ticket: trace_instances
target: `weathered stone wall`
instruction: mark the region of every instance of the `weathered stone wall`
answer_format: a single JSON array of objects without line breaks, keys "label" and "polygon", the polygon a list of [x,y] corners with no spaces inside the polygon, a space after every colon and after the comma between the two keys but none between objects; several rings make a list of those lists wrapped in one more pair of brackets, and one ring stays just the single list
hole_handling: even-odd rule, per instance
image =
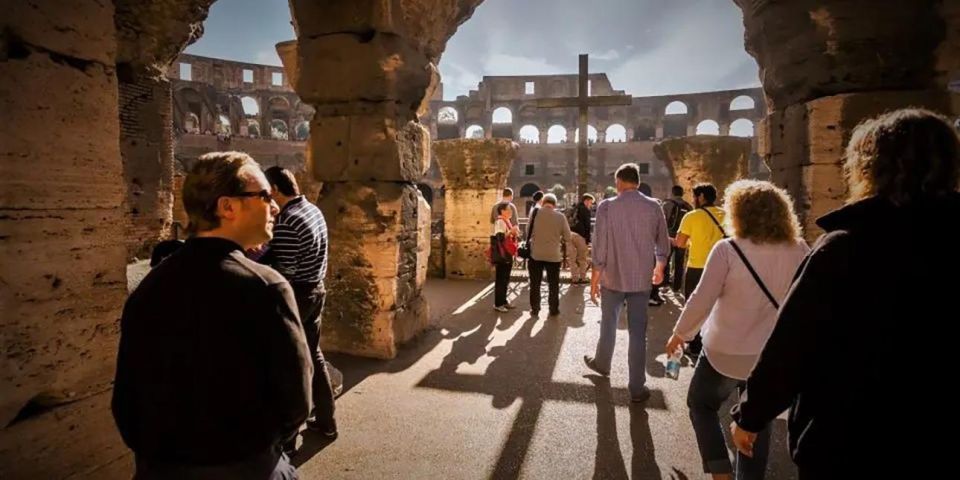
[{"label": "weathered stone wall", "polygon": [[112,454],[105,445],[116,441],[108,415],[90,423],[84,416],[86,407],[99,403],[112,382],[120,308],[126,293],[125,270],[126,259],[123,167],[119,143],[118,89],[114,60],[117,49],[112,3],[80,0],[66,4],[36,1],[4,2],[0,25],[0,106],[6,126],[0,132],[0,313],[0,478],[62,478]]},{"label": "weathered stone wall", "polygon": [[173,142],[171,136],[171,89],[167,79],[130,74],[119,81],[119,99],[121,135],[120,144],[126,190],[124,208],[128,222],[126,235],[128,260],[148,258],[153,247],[159,240],[170,236],[172,221],[171,212],[173,201]]},{"label": "weathered stone wall", "polygon": [[690,192],[697,183],[711,183],[716,187],[720,198],[729,184],[739,179],[747,178],[751,147],[751,139],[732,137],[704,136],[694,136],[662,141],[655,146],[654,151],[670,171],[677,184],[683,187],[685,192]]},{"label": "weathered stone wall", "polygon": [[447,140],[434,142],[434,152],[442,173],[445,186],[444,251],[444,266],[446,278],[491,280],[494,273],[486,256],[492,226],[489,220],[490,210],[499,200],[518,148],[517,144],[509,140],[498,139],[494,140]]},{"label": "weathered stone wall", "polygon": [[756,58],[761,68],[761,78],[770,109],[760,129],[759,152],[771,170],[771,180],[787,187],[797,201],[808,241],[814,239],[822,232],[814,223],[817,217],[843,204],[847,192],[842,177],[842,155],[854,127],[866,118],[891,110],[911,106],[922,106],[953,116],[959,112],[956,96],[947,92],[947,83],[960,69],[960,12],[957,1],[919,0],[907,2],[884,2],[882,9],[870,0],[844,1],[809,0],[777,3],[736,0],[744,12],[747,51]]}]

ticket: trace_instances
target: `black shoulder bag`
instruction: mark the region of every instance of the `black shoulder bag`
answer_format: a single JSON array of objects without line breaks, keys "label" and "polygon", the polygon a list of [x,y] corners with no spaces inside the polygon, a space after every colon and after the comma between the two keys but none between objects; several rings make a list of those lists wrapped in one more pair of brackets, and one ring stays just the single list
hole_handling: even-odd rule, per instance
[{"label": "black shoulder bag", "polygon": [[532,233],[535,220],[540,208],[535,208],[531,216],[529,226],[528,224],[524,242],[519,247],[517,253],[518,256],[526,260],[530,259],[531,251],[531,244],[530,240]]}]

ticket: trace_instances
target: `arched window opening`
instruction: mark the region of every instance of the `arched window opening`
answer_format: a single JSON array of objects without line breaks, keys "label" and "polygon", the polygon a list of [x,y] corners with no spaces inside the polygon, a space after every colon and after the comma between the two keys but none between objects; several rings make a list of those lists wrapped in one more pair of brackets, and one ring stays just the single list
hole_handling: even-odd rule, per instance
[{"label": "arched window opening", "polygon": [[466,130],[465,134],[465,138],[470,139],[480,139],[484,138],[484,130],[481,126],[477,125],[470,125]]},{"label": "arched window opening", "polygon": [[606,129],[605,136],[605,143],[621,143],[626,142],[627,138],[627,133],[626,129],[623,125],[619,124],[613,124]]},{"label": "arched window opening", "polygon": [[739,137],[753,137],[755,134],[755,127],[753,122],[747,119],[738,119],[731,124],[729,135]]},{"label": "arched window opening", "polygon": [[519,134],[520,143],[535,144],[540,143],[540,132],[535,126],[531,125],[526,125],[520,129]]},{"label": "arched window opening", "polygon": [[696,131],[696,135],[720,135],[720,130],[719,125],[716,121],[710,120],[704,120],[697,126]]},{"label": "arched window opening", "polygon": [[665,113],[667,115],[684,115],[688,114],[688,108],[686,104],[679,101],[675,101],[670,103],[666,106]]},{"label": "arched window opening", "polygon": [[548,129],[547,136],[547,144],[558,144],[567,142],[567,129],[560,125],[553,125]]},{"label": "arched window opening", "polygon": [[732,100],[729,108],[731,111],[746,110],[753,110],[755,107],[755,101],[750,96],[742,95],[744,96],[739,96]]},{"label": "arched window opening", "polygon": [[510,124],[513,122],[512,113],[510,109],[506,107],[499,107],[493,111],[492,120],[494,124]]}]

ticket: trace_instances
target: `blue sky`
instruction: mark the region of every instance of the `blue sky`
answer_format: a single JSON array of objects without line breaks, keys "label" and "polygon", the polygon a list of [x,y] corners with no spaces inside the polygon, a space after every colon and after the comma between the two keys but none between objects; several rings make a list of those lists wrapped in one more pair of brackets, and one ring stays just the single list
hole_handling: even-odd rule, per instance
[{"label": "blue sky", "polygon": [[[483,75],[509,75],[577,73],[577,53],[591,53],[591,72],[607,72],[614,87],[636,96],[672,94],[759,86],[757,64],[744,50],[742,16],[732,0],[594,0],[588,4],[580,0],[486,0],[451,39],[439,64],[447,99],[452,99],[477,85]],[[295,38],[287,0],[218,0],[211,9],[202,39],[187,48],[187,53],[250,62],[280,65],[274,46],[278,42]]]}]

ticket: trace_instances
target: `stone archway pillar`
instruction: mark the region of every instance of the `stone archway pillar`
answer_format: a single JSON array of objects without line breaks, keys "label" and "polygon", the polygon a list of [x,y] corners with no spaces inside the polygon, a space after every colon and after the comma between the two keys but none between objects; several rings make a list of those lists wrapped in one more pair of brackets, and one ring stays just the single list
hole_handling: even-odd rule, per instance
[{"label": "stone archway pillar", "polygon": [[434,149],[445,186],[445,201],[444,232],[446,245],[445,260],[446,278],[493,280],[493,271],[485,255],[492,229],[489,217],[493,205],[499,200],[518,150],[518,146],[515,142],[505,139],[487,140],[447,140],[434,142]]},{"label": "stone archway pillar", "polygon": [[735,137],[714,136],[710,135],[676,138],[662,141],[654,145],[654,154],[663,162],[670,172],[676,185],[682,186],[685,192],[690,192],[697,183],[712,183],[718,190],[718,204],[726,187],[734,181],[749,176],[749,161],[752,149],[751,139]]},{"label": "stone archway pillar", "polygon": [[[916,0],[909,2],[891,2],[879,10],[871,0],[840,1],[766,2],[735,0],[744,12],[746,50],[759,62],[768,108],[767,116],[756,128],[760,154],[771,170],[771,180],[788,189],[795,200],[808,241],[822,233],[814,223],[818,217],[842,205],[848,194],[842,174],[842,156],[853,129],[863,120],[887,111],[910,106],[925,107],[954,117],[960,110],[960,104],[947,89],[951,73],[960,70],[960,3],[931,0]],[[794,39],[789,50],[783,47],[787,38]],[[769,35],[771,25],[778,25],[776,35]]]},{"label": "stone archway pillar", "polygon": [[411,3],[368,1],[340,2],[317,2],[313,0],[292,0],[290,4],[298,40],[277,45],[288,79],[302,100],[314,107],[307,158],[313,177],[324,184],[316,201],[326,217],[330,239],[330,261],[326,279],[327,297],[323,322],[323,349],[388,359],[397,354],[397,346],[428,327],[428,310],[422,294],[429,256],[430,208],[415,187],[428,170],[430,159],[430,134],[418,120],[428,110],[429,102],[440,82],[435,64],[458,24],[468,18],[479,1],[451,2],[432,1]]}]

